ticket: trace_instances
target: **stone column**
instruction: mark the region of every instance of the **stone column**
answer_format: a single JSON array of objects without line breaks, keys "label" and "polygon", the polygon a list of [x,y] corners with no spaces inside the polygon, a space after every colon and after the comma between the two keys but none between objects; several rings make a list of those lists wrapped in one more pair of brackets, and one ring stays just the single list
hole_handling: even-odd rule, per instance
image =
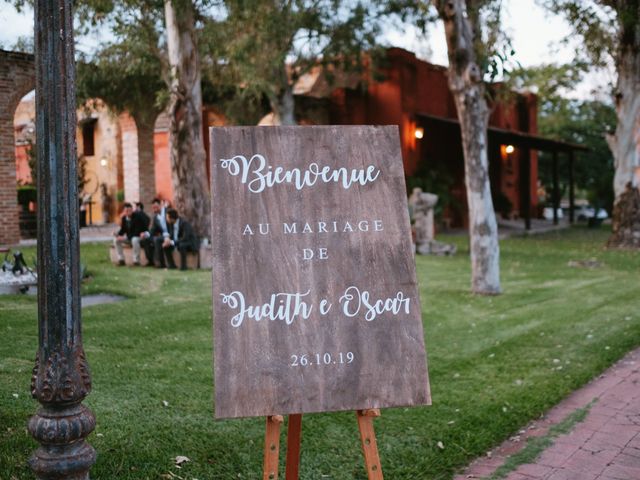
[{"label": "stone column", "polygon": [[36,0],[35,11],[36,80],[36,127],[38,158],[38,297],[39,345],[32,377],[31,393],[42,405],[29,422],[29,432],[41,444],[28,461],[38,480],[88,480],[90,467],[95,463],[96,451],[84,440],[95,427],[95,416],[81,403],[91,390],[91,379],[82,344],[80,314],[80,268],[76,138],[75,71],[72,30],[72,0]]},{"label": "stone column", "polygon": [[130,201],[141,201],[148,211],[152,200],[155,196],[155,167],[154,144],[155,120],[157,116],[154,109],[150,112],[145,114],[141,113],[132,116],[127,113],[120,114],[120,124],[122,132],[124,182],[125,200]]}]

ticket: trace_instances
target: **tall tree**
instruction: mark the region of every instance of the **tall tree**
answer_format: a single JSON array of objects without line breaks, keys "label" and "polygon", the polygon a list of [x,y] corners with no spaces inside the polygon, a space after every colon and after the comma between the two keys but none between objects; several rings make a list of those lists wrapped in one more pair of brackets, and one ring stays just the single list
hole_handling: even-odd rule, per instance
[{"label": "tall tree", "polygon": [[204,145],[202,137],[202,102],[200,90],[200,67],[196,36],[199,30],[196,25],[196,18],[201,25],[210,20],[204,13],[210,2],[205,0],[83,0],[78,2],[77,15],[84,29],[89,30],[97,25],[101,28],[108,28],[118,44],[134,30],[141,35],[133,36],[141,40],[137,46],[146,54],[156,56],[162,68],[162,77],[166,83],[164,99],[168,104],[168,112],[170,119],[170,156],[175,204],[182,215],[190,220],[200,236],[208,236],[210,228],[210,202],[206,171]]},{"label": "tall tree", "polygon": [[145,27],[140,23],[136,28],[119,37],[119,43],[108,44],[90,57],[84,56],[77,64],[77,87],[79,104],[83,104],[97,97],[105,101],[109,107],[119,113],[128,112],[136,123],[137,135],[139,200],[149,204],[155,195],[154,137],[155,121],[164,107],[163,94],[166,90],[166,85],[162,78],[162,66],[157,56],[147,50],[148,42],[158,43],[157,32],[154,28]]},{"label": "tall tree", "polygon": [[197,45],[195,17],[196,13],[193,2],[189,0],[164,0],[169,69],[169,85],[170,91],[168,113],[170,121],[170,156],[175,197],[175,202],[182,215],[194,223],[195,230],[201,236],[208,236],[210,232],[210,200],[205,162],[206,156],[202,134],[202,101],[200,59]]},{"label": "tall tree", "polygon": [[220,56],[225,60],[220,70],[237,84],[242,95],[265,96],[281,125],[296,125],[294,85],[298,78],[315,66],[321,64],[350,70],[362,68],[361,53],[373,49],[378,29],[375,2],[365,3],[349,0],[226,0],[227,16],[223,22],[215,27],[221,29],[223,40],[217,43],[222,47]]},{"label": "tall tree", "polygon": [[[624,195],[628,185],[637,190],[640,170],[640,158],[637,150],[640,134],[640,0],[543,0],[543,4],[552,11],[561,13],[573,25],[575,33],[582,37],[580,53],[587,54],[592,63],[597,67],[612,62],[615,67],[617,77],[613,95],[615,102],[617,121],[615,133],[608,135],[607,139],[614,158],[615,170],[613,185],[616,199],[615,203],[613,223],[613,235],[608,243],[613,246],[632,246],[640,249],[640,212],[633,208],[625,208],[618,204],[627,197],[633,204],[634,195]],[[623,224],[634,228],[622,228]],[[630,214],[633,218],[624,218]]]},{"label": "tall tree", "polygon": [[[460,124],[465,165],[465,179],[469,216],[470,249],[472,272],[472,292],[480,294],[499,294],[501,290],[499,260],[500,256],[497,227],[491,193],[488,166],[488,143],[487,130],[490,111],[487,102],[485,86],[483,80],[486,66],[491,65],[492,53],[497,43],[500,1],[448,0],[431,0],[444,24],[449,60],[448,81],[456,106]],[[488,27],[484,36],[481,26]]]}]

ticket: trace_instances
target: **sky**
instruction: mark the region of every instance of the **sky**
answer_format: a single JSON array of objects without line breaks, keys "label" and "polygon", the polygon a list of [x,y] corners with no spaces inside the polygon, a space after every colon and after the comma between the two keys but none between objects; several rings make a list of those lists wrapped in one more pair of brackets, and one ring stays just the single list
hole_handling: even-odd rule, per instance
[{"label": "sky", "polygon": [[[515,52],[515,58],[522,66],[527,67],[551,62],[562,63],[571,61],[573,53],[572,48],[562,45],[561,41],[572,32],[569,25],[558,16],[550,15],[533,0],[504,0],[505,12],[504,25],[511,38]],[[416,31],[390,31],[385,35],[390,44],[415,52],[419,57],[441,65],[447,65],[446,46],[442,26],[439,21],[430,31],[426,39]],[[24,13],[17,13],[13,7],[3,2],[0,8],[0,46],[6,48],[15,43],[19,36],[33,35],[33,11],[27,8]],[[601,73],[589,75],[571,96],[586,98],[592,96],[592,90],[599,88],[606,88],[607,83],[611,81],[611,75]]]}]

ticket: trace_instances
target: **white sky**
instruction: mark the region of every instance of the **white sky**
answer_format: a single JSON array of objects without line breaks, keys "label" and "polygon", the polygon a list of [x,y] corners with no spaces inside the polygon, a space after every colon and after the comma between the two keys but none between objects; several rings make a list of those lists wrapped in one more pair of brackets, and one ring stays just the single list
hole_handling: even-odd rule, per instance
[{"label": "white sky", "polygon": [[[559,16],[550,16],[532,0],[505,0],[504,23],[507,34],[511,37],[517,60],[525,67],[552,62],[569,62],[572,58],[572,52],[567,48],[561,48],[559,52],[554,46],[558,46],[563,38],[572,32],[569,27]],[[434,63],[444,65],[448,64],[442,23],[438,22],[430,30],[427,38],[421,38],[417,30],[402,32],[392,32],[388,37],[391,43],[415,52],[419,57],[428,58]]]},{"label": "white sky", "polygon": [[[511,38],[515,53],[515,58],[522,66],[527,67],[552,62],[561,63],[570,61],[573,54],[571,48],[561,45],[561,40],[571,32],[567,23],[558,16],[550,15],[537,5],[534,0],[504,0],[505,12],[504,25]],[[427,38],[423,38],[415,31],[389,32],[386,36],[391,44],[413,51],[420,57],[442,65],[447,65],[446,48],[441,22],[431,29]],[[33,35],[33,13],[30,8],[19,14],[13,7],[3,1],[0,10],[0,46],[8,49],[20,36]],[[591,91],[598,88],[606,87],[607,82],[611,82],[611,76],[600,73],[591,75],[582,83],[574,95],[583,98],[591,96]]]}]

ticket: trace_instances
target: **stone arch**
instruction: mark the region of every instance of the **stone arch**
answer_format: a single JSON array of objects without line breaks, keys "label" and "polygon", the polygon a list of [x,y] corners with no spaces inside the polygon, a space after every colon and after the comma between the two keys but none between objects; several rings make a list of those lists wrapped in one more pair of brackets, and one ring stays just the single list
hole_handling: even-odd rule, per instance
[{"label": "stone arch", "polygon": [[35,61],[33,55],[23,53],[0,50],[0,226],[0,245],[9,245],[18,243],[20,237],[19,233],[18,206],[16,196],[16,177],[14,127],[13,123],[15,111],[21,99],[28,93],[35,88]]}]

